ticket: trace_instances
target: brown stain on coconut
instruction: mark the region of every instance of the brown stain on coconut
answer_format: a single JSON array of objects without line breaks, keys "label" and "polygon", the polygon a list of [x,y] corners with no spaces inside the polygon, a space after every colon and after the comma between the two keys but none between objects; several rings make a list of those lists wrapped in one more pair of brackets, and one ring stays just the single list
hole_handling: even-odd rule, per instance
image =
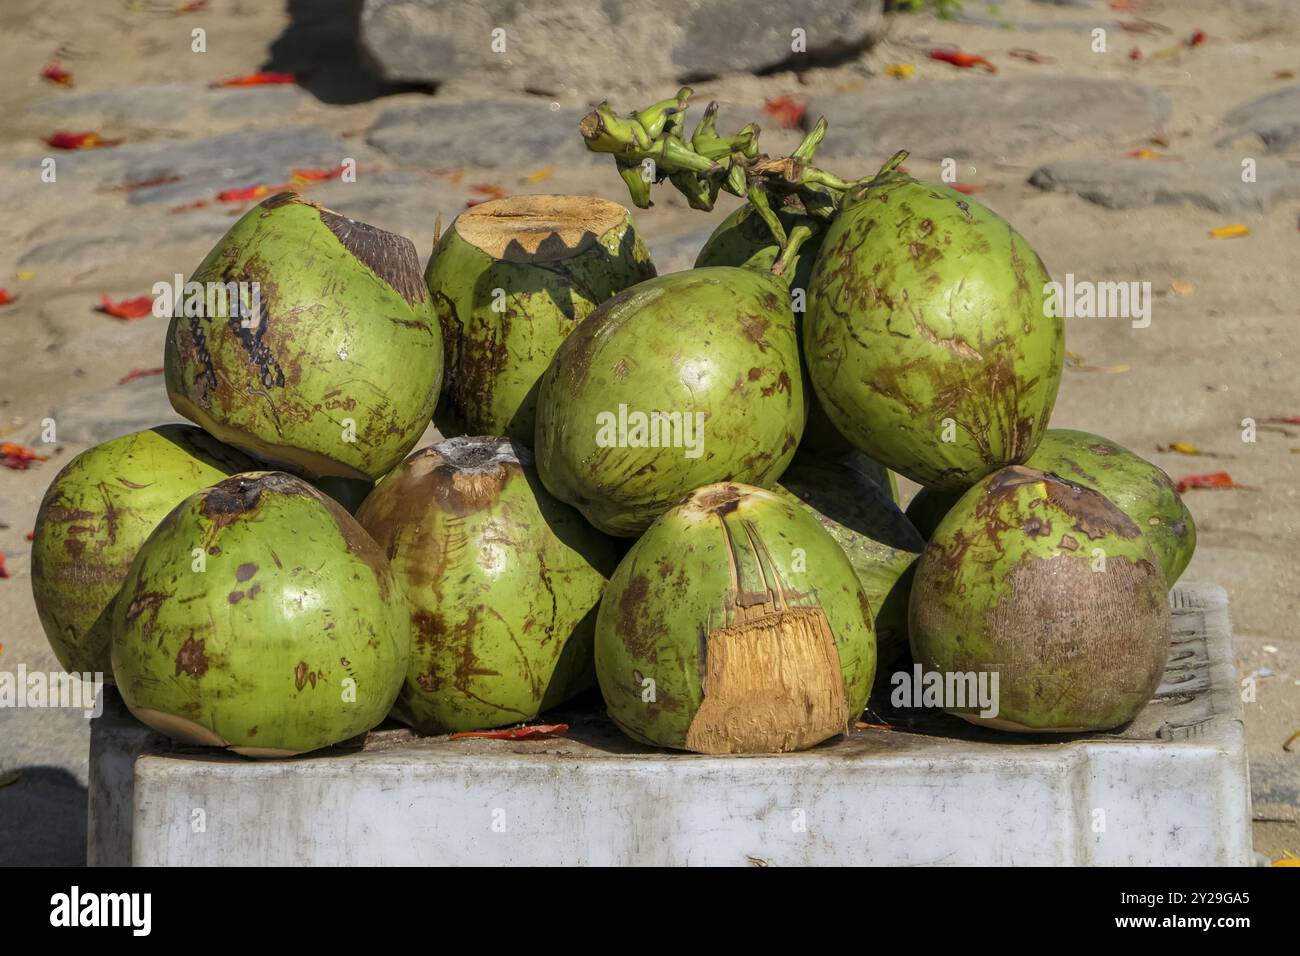
[{"label": "brown stain on coconut", "polygon": [[175,667],[175,676],[180,677],[183,673],[195,678],[200,678],[208,671],[208,661],[205,650],[205,640],[189,638],[182,646],[176,658]]}]

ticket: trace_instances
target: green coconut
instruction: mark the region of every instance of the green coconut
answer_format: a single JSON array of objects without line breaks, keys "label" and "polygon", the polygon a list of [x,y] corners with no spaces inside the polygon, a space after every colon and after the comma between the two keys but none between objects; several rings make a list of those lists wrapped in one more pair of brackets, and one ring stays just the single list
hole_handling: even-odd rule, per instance
[{"label": "green coconut", "polygon": [[538,383],[560,343],[596,306],[628,287],[655,276],[655,268],[626,208],[591,196],[514,196],[479,204],[460,215],[437,242],[424,274],[440,321],[446,356],[445,398],[438,410],[438,425],[445,434],[502,435],[531,446],[534,436]]},{"label": "green coconut", "polygon": [[231,477],[186,499],[163,520],[137,553],[113,612],[112,665],[119,691],[131,712],[146,725],[183,743],[227,748],[249,756],[287,756],[336,744],[374,728],[390,710],[404,681],[410,648],[410,621],[402,592],[380,547],[340,505],[301,480],[280,472],[252,472]]},{"label": "green coconut", "polygon": [[360,506],[377,484],[368,480],[342,478],[334,476],[326,476],[311,481],[312,486],[330,497],[342,506],[354,516]]},{"label": "green coconut", "polygon": [[737,483],[717,483],[696,490],[656,521],[622,560],[609,583],[597,618],[595,660],[598,679],[611,719],[632,738],[647,744],[706,753],[766,753],[803,749],[843,732],[865,705],[877,662],[871,608],[847,556],[820,523],[801,506],[776,493]]},{"label": "green coconut", "polygon": [[[1168,475],[1157,466],[1116,443],[1091,433],[1064,429],[1048,429],[1034,454],[1025,462],[1026,466],[1055,474],[1067,480],[1102,493],[1140,527],[1153,548],[1170,587],[1182,575],[1194,552],[1196,540],[1195,523]],[[922,489],[907,507],[907,515],[927,539],[961,494]]]},{"label": "green coconut", "polygon": [[109,646],[112,605],[140,545],[173,508],[190,495],[226,477],[254,467],[247,457],[189,425],[165,425],[110,440],[79,454],[62,469],[47,488],[37,514],[32,542],[32,589],[39,618],[60,665],[72,673],[101,673],[111,681]]},{"label": "green coconut", "polygon": [[[724,218],[706,241],[696,258],[695,267],[738,266],[766,272],[771,270],[781,252],[770,229],[749,203],[745,203]],[[825,233],[818,231],[801,247],[795,260],[791,288],[809,290],[813,267]],[[800,219],[794,213],[779,212],[777,217],[788,234]]]},{"label": "green coconut", "polygon": [[890,497],[874,480],[844,463],[820,462],[800,454],[783,475],[775,490],[789,495],[818,520],[841,547],[859,579],[872,610],[880,667],[887,667],[903,656],[908,647],[907,616],[913,567],[926,544]]},{"label": "green coconut", "polygon": [[963,492],[943,491],[934,488],[924,487],[915,494],[907,506],[905,513],[923,539],[928,541],[949,510],[953,507],[962,496]]},{"label": "green coconut", "polygon": [[[832,460],[874,484],[882,491],[895,506],[899,506],[900,494],[896,475],[886,468],[855,449],[851,449],[842,455],[836,456]],[[807,449],[806,442],[800,449]]]},{"label": "green coconut", "polygon": [[[747,202],[735,210],[720,223],[700,250],[694,267],[732,266],[767,272],[771,270],[781,251],[768,226]],[[805,374],[805,397],[808,407],[808,417],[799,448],[828,457],[840,455],[851,451],[853,447],[833,425],[808,385]],[[801,290],[805,309],[814,264],[825,233],[819,230],[800,249],[795,259],[790,286],[792,290]],[[800,219],[795,214],[781,211],[777,216],[788,235]],[[795,314],[797,332],[804,309],[799,309]]]},{"label": "green coconut", "polygon": [[[442,339],[411,241],[327,210],[290,192],[266,200],[243,216],[208,254],[189,280],[213,296],[187,294],[169,324],[165,355],[166,384],[173,408],[221,440],[268,462],[311,478],[326,476],[373,480],[395,467],[416,443],[431,419],[442,381]],[[236,291],[245,284],[233,308],[223,286]]]},{"label": "green coconut", "polygon": [[885,466],[923,485],[960,491],[996,469],[1028,458],[1045,432],[1058,389],[1064,356],[1063,322],[1047,308],[1049,275],[1028,243],[996,214],[957,191],[893,174],[852,192],[827,232],[811,280],[811,297],[802,332],[806,361],[815,393],[836,428],[854,445]]},{"label": "green coconut", "polygon": [[996,675],[997,715],[981,716],[977,705],[949,700],[946,709],[972,722],[1006,730],[1036,732],[1080,732],[1111,729],[1131,721],[1154,694],[1166,665],[1172,629],[1165,579],[1153,549],[1137,524],[1100,493],[1030,467],[1011,466],[983,479],[960,499],[939,524],[917,566],[910,599],[910,638],[914,658],[925,672],[960,675]]},{"label": "green coconut", "polygon": [[636,536],[694,488],[726,479],[761,485],[776,481],[793,458],[807,417],[789,289],[775,276],[742,268],[716,267],[676,273],[640,283],[600,305],[561,346],[543,378],[538,405],[536,444],[538,471],[549,492],[577,508],[599,529],[619,536]]},{"label": "green coconut", "polygon": [[1190,561],[1196,544],[1196,525],[1169,476],[1159,467],[1112,441],[1088,432],[1051,428],[1026,464],[1102,493],[1137,524],[1153,548],[1169,585],[1176,583]]},{"label": "green coconut", "polygon": [[418,451],[387,477],[358,512],[358,519],[389,556],[409,602],[414,639],[406,681],[394,715],[429,734],[489,728],[526,721],[593,686],[592,644],[597,604],[616,561],[612,540],[594,530],[575,510],[554,500],[541,486],[526,448],[506,439],[457,437]]}]

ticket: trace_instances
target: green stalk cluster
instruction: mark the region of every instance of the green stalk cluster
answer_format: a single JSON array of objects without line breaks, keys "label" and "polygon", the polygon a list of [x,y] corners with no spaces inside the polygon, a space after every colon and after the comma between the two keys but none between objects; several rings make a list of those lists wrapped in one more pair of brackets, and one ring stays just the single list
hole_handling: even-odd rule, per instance
[{"label": "green stalk cluster", "polygon": [[[759,125],[750,122],[732,136],[720,136],[716,127],[718,104],[710,101],[688,140],[684,119],[693,90],[683,86],[674,97],[621,117],[604,101],[584,117],[578,126],[590,151],[612,154],[635,206],[647,209],[651,204],[650,185],[668,179],[695,209],[710,211],[720,190],[747,200],[770,230],[781,250],[772,271],[782,275],[801,247],[835,217],[848,191],[891,174],[908,154],[898,151],[875,176],[849,181],[811,164],[828,126],[822,116],[789,156],[774,159],[758,150]],[[787,233],[778,212],[794,213],[794,225]]]}]

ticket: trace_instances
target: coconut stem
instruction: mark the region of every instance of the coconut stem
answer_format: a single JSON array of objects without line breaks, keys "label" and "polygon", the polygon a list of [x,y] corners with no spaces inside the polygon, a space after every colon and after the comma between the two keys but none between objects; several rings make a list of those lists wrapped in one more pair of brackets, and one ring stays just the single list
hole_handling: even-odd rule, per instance
[{"label": "coconut stem", "polygon": [[[731,137],[719,136],[716,129],[717,103],[710,101],[689,140],[684,138],[684,115],[694,90],[683,86],[675,96],[621,118],[603,101],[578,124],[589,151],[612,154],[637,208],[650,207],[650,184],[668,178],[695,209],[712,210],[719,189],[747,200],[769,228],[781,251],[771,270],[782,276],[797,257],[799,248],[835,217],[849,191],[892,175],[907,153],[899,150],[875,175],[849,181],[811,164],[827,130],[826,118],[820,117],[791,155],[774,160],[758,150],[759,127],[751,122]],[[800,222],[787,233],[778,216],[781,211],[798,213]]]}]

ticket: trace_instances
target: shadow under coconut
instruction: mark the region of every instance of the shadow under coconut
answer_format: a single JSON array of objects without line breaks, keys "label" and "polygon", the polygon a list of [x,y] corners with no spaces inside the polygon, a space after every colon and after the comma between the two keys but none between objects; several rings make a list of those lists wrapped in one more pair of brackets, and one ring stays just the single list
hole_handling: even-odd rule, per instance
[{"label": "shadow under coconut", "polygon": [[87,788],[65,769],[51,766],[17,768],[17,779],[0,788],[0,866],[81,866],[86,864],[88,796]]}]

